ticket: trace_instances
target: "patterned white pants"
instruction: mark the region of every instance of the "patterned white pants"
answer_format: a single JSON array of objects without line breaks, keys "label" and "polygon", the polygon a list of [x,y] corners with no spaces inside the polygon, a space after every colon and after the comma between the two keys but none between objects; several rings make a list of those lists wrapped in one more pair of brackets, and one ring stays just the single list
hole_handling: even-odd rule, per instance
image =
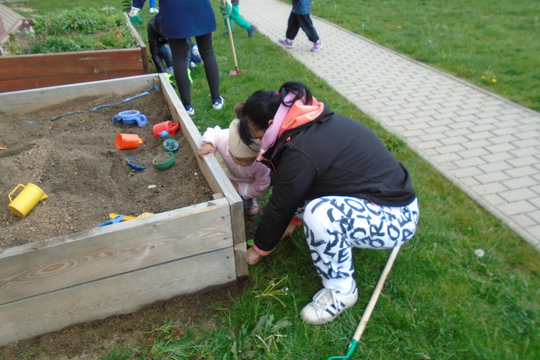
[{"label": "patterned white pants", "polygon": [[353,197],[333,196],[327,196],[312,200],[306,205],[303,215],[306,238],[314,265],[321,278],[325,288],[338,290],[347,293],[355,283],[353,278],[354,268],[352,261],[352,248],[375,249],[389,249],[409,241],[414,235],[419,218],[419,210],[417,198],[407,206],[398,207],[380,206],[363,199]]}]

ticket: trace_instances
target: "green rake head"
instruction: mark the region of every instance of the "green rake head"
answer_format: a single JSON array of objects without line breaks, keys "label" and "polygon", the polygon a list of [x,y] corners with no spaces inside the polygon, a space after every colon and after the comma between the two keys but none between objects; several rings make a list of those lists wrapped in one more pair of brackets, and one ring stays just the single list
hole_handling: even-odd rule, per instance
[{"label": "green rake head", "polygon": [[349,344],[348,350],[346,355],[342,356],[332,356],[327,359],[330,360],[339,360],[343,359],[347,360],[351,358],[351,357],[354,353],[359,343],[359,342],[353,339]]}]

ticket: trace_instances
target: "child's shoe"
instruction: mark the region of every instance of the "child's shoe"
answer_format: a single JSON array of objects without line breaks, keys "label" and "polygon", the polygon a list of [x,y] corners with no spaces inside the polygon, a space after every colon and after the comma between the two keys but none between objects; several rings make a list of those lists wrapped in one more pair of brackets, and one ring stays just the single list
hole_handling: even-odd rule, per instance
[{"label": "child's shoe", "polygon": [[219,98],[212,101],[212,105],[214,110],[221,110],[223,107],[224,103],[224,99],[220,96]]},{"label": "child's shoe", "polygon": [[259,209],[259,207],[257,202],[254,198],[252,201],[252,203],[250,208],[247,212],[246,210],[246,215],[256,215],[258,213]]},{"label": "child's shoe", "polygon": [[311,52],[315,52],[321,49],[322,47],[322,43],[320,39],[318,40],[317,41],[312,44],[314,44],[311,50]]},{"label": "child's shoe", "polygon": [[252,25],[249,25],[251,26],[247,29],[248,37],[252,37],[256,29],[256,27]]},{"label": "child's shoe", "polygon": [[287,38],[283,40],[278,40],[279,43],[283,45],[288,49],[291,49],[293,46],[293,41]]},{"label": "child's shoe", "polygon": [[158,12],[156,8],[150,8],[149,12],[152,13],[157,13]]}]

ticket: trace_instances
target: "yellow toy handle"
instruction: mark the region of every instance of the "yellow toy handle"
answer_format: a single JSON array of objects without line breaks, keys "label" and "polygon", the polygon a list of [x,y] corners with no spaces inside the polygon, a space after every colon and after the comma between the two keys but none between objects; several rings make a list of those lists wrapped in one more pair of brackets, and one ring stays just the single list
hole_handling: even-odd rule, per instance
[{"label": "yellow toy handle", "polygon": [[[121,220],[124,221],[136,219],[147,216],[153,215],[153,213],[150,213],[146,212],[138,216],[123,216],[125,217]],[[114,213],[109,215],[109,218],[112,219],[118,216],[120,214],[114,214]]]},{"label": "yellow toy handle", "polygon": [[11,192],[10,193],[8,196],[8,197],[11,203],[13,201],[11,197],[12,194],[16,192],[19,188],[19,187],[23,186],[21,187],[26,188],[25,185],[21,184],[18,184],[20,185],[16,185],[18,186]]}]

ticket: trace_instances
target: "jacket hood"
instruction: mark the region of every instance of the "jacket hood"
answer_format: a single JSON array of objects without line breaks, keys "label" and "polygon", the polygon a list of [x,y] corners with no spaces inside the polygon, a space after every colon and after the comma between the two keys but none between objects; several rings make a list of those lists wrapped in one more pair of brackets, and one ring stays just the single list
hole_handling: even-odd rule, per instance
[{"label": "jacket hood", "polygon": [[296,128],[314,120],[321,115],[324,109],[324,103],[320,102],[316,99],[312,97],[312,103],[308,105],[303,104],[302,100],[298,100],[292,105],[283,122],[278,135],[278,139],[285,131]]},{"label": "jacket hood", "polygon": [[264,163],[275,171],[274,165],[272,161],[274,154],[283,144],[287,142],[289,138],[284,141],[278,141],[285,132],[296,129],[304,125],[311,123],[320,118],[325,110],[325,104],[312,97],[312,104],[306,105],[300,100],[295,101],[291,107],[281,105],[277,112],[272,124],[265,133],[262,139],[262,147],[263,151],[257,160]]},{"label": "jacket hood", "polygon": [[[275,144],[285,131],[299,127],[316,119],[324,110],[324,104],[313,97],[311,104],[305,105],[302,100],[297,100],[290,106],[280,105],[274,117],[273,122],[266,131],[261,140],[263,152],[266,151]],[[294,98],[295,94],[291,93],[284,98],[284,102],[286,103]]]}]

